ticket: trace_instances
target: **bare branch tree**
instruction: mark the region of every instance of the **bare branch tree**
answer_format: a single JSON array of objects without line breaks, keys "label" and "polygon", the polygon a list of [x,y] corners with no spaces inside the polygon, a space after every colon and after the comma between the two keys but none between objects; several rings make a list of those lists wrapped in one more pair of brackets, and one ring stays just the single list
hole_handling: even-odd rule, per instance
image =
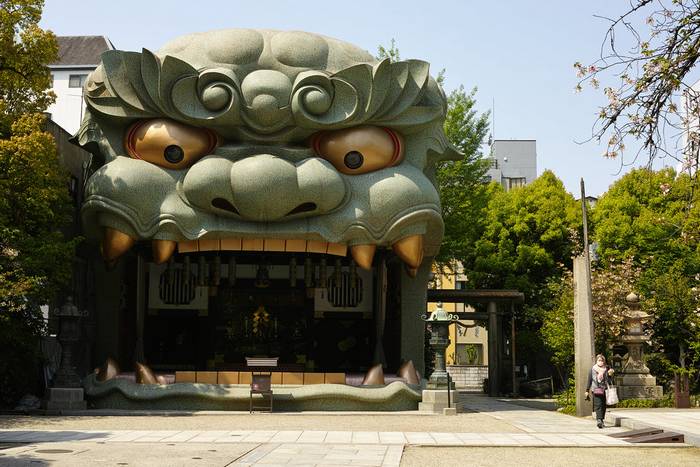
[{"label": "bare branch tree", "polygon": [[[600,110],[592,130],[592,139],[606,144],[605,157],[620,158],[622,164],[635,163],[642,151],[647,153],[646,165],[651,166],[655,159],[668,157],[681,163],[681,170],[688,172],[696,183],[698,174],[698,154],[700,150],[700,86],[693,88],[689,74],[700,58],[700,0],[631,0],[627,11],[616,17],[599,16],[610,23],[601,46],[600,57],[588,66],[578,62],[574,64],[579,80],[575,90],[580,92],[585,84],[599,90],[601,79],[610,78],[617,84],[604,87],[603,91],[608,101]],[[626,148],[625,142],[631,139],[641,143],[631,162],[623,158]]]}]

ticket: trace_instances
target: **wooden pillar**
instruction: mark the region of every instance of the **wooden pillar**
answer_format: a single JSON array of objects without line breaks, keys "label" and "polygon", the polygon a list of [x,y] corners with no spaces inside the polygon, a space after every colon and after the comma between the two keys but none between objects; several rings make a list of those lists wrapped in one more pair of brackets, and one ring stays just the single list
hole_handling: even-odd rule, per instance
[{"label": "wooden pillar", "polygon": [[500,332],[498,324],[497,306],[496,302],[490,302],[487,304],[488,320],[488,354],[489,361],[488,365],[489,389],[489,395],[493,397],[500,395],[500,361],[499,348]]},{"label": "wooden pillar", "polygon": [[516,357],[515,334],[515,306],[511,301],[511,353],[512,387],[512,393],[516,395],[519,393],[516,371]]},{"label": "wooden pillar", "polygon": [[401,333],[400,356],[404,361],[413,360],[414,364],[422,376],[427,379],[430,375],[425,375],[424,352],[425,324],[420,317],[427,312],[427,284],[432,265],[432,257],[426,257],[423,261],[415,278],[410,277],[401,266],[400,285],[401,320],[400,325]]},{"label": "wooden pillar", "polygon": [[144,342],[144,332],[146,285],[146,266],[142,255],[140,253],[137,257],[136,285],[137,289],[136,296],[136,336],[134,354],[134,360],[137,362],[145,363]]},{"label": "wooden pillar", "polygon": [[380,257],[376,268],[375,289],[374,314],[375,326],[375,343],[373,359],[374,364],[382,363],[382,367],[386,368],[387,364],[383,342],[386,317],[387,274],[386,257],[385,252],[378,252]]}]

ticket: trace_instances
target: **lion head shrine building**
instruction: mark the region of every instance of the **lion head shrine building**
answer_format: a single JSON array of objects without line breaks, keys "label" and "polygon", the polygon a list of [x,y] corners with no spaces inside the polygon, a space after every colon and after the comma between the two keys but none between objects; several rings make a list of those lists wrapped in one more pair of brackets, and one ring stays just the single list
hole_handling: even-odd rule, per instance
[{"label": "lion head shrine building", "polygon": [[[434,173],[436,164],[461,157],[442,132],[447,100],[425,61],[381,61],[348,42],[305,32],[233,29],[192,34],[174,39],[158,51],[120,51],[102,36],[59,37],[60,59],[50,66],[57,100],[49,109],[47,128],[56,138],[62,163],[70,173],[76,216],[69,233],[86,238],[76,253],[71,299],[51,314],[52,330],[73,321],[75,338],[60,342],[71,347],[69,367],[79,375],[89,408],[248,409],[250,390],[260,383],[274,394],[275,410],[408,410],[441,405],[421,395],[426,386],[426,345],[447,353],[436,360],[436,374],[427,384],[438,390],[448,372],[459,388],[498,394],[517,391],[517,380],[527,376],[525,366],[516,366],[512,309],[524,300],[520,292],[466,290],[460,273],[440,277],[432,272],[432,259],[440,248],[444,227]],[[493,174],[509,187],[528,183],[534,173],[535,142],[496,142],[507,152],[494,157]],[[512,160],[513,151],[532,157],[532,167]],[[508,176],[508,157],[514,173]]]}]

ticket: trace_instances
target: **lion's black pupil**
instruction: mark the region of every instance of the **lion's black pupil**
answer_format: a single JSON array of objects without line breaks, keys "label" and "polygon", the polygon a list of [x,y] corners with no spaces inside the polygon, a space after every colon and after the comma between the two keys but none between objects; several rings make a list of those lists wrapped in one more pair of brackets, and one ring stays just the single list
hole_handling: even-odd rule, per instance
[{"label": "lion's black pupil", "polygon": [[164,152],[164,156],[167,161],[174,164],[178,163],[182,161],[184,157],[184,152],[180,146],[174,145],[170,145],[165,148]]},{"label": "lion's black pupil", "polygon": [[357,169],[363,165],[364,159],[363,155],[357,151],[350,151],[345,155],[344,160],[344,164],[350,169]]}]

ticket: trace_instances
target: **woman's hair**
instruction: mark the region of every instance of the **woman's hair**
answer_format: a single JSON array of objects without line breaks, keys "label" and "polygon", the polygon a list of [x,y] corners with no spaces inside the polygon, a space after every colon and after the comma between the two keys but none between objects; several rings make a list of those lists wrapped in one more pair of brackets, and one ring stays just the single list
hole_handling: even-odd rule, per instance
[{"label": "woman's hair", "polygon": [[606,359],[604,355],[603,354],[599,354],[597,355],[596,356],[595,361],[597,362],[598,359],[602,359],[604,363],[606,363]]}]

